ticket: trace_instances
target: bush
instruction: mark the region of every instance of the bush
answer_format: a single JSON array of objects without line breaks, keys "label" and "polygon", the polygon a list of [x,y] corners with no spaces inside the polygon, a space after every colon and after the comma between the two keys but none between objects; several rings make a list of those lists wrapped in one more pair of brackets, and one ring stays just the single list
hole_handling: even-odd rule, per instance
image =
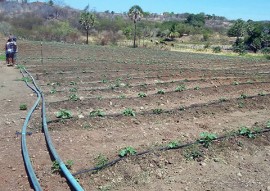
[{"label": "bush", "polygon": [[265,56],[266,59],[270,60],[270,47],[266,47],[261,50],[261,51]]},{"label": "bush", "polygon": [[219,46],[215,46],[217,47],[213,47],[212,50],[214,53],[220,53],[221,51],[221,47]]}]

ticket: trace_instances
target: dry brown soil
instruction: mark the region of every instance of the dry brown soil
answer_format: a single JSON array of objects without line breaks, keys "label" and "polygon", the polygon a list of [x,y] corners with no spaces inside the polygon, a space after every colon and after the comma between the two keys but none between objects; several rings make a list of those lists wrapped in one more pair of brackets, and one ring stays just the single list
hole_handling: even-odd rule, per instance
[{"label": "dry brown soil", "polygon": [[[186,143],[198,139],[201,132],[208,132],[222,135],[245,126],[249,128],[265,128],[269,120],[270,92],[270,61],[207,56],[198,54],[176,53],[162,51],[140,50],[90,46],[90,48],[72,45],[50,44],[43,44],[44,59],[42,64],[38,43],[21,42],[19,60],[32,74],[43,91],[45,96],[49,131],[56,149],[63,161],[72,160],[74,164],[71,169],[73,173],[96,166],[98,156],[105,156],[110,160],[117,158],[120,150],[130,145],[139,152],[167,145],[172,141]],[[121,190],[125,191],[142,190],[159,191],[176,190],[205,190],[270,191],[270,132],[258,135],[253,139],[238,137],[217,141],[208,148],[197,145],[187,148],[160,152],[156,151],[140,156],[130,156],[112,166],[93,173],[86,173],[75,177],[85,190]],[[21,81],[16,80],[22,77],[18,69],[6,67],[2,62],[0,81],[1,127],[1,179],[0,190],[31,190],[22,159],[20,137],[15,135],[16,131],[20,131],[27,112],[18,110],[20,103],[26,103],[30,108],[36,100],[35,94]],[[34,133],[26,138],[31,160],[42,188],[46,190],[70,190],[65,178],[58,173],[51,173],[52,161],[48,153],[41,127],[40,107],[37,108],[27,130]],[[60,109],[69,109],[73,115],[72,119],[58,121],[54,113]],[[121,113],[127,108],[132,108],[136,113],[135,117],[125,116]],[[99,109],[104,112],[105,117],[90,117],[89,113]],[[198,152],[203,155],[195,160],[187,159],[191,152]],[[71,94],[76,94],[80,100],[74,101],[70,100]],[[185,87],[183,91],[175,91],[181,84]],[[148,96],[142,98],[137,95],[143,92]],[[155,109],[160,109],[160,114],[154,113]],[[163,89],[164,94],[156,93]]]}]

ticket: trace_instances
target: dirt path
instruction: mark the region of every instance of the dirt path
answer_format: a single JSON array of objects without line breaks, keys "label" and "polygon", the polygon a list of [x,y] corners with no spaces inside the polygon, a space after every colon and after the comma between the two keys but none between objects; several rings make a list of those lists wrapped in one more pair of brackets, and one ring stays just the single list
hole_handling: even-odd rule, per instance
[{"label": "dirt path", "polygon": [[35,100],[35,95],[26,86],[23,82],[17,79],[23,78],[18,69],[11,67],[7,67],[4,62],[0,62],[0,106],[1,104],[0,111],[1,112],[0,119],[0,144],[1,148],[0,161],[0,190],[31,190],[25,169],[21,152],[21,139],[20,135],[16,137],[16,131],[20,132],[23,125],[24,119],[27,115],[27,111],[23,111],[19,110],[19,105],[22,103],[26,103],[28,107],[32,106]]}]

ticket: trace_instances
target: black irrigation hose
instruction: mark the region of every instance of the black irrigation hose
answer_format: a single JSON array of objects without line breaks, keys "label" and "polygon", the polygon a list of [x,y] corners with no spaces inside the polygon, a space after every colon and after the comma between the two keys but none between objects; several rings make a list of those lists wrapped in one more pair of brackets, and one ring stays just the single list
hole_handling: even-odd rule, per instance
[{"label": "black irrigation hose", "polygon": [[[155,148],[157,149],[146,150],[139,153],[137,153],[134,155],[133,155],[134,157],[143,155],[156,151],[163,151],[180,149],[188,147],[199,143],[199,142],[197,139],[196,141],[172,147],[167,146],[163,147]],[[128,157],[126,156],[124,157],[119,157],[101,166],[95,167],[88,169],[81,170],[75,173],[73,173],[73,176],[75,176],[91,172],[94,172],[98,170],[104,169],[104,168],[112,166],[117,163],[126,158]],[[224,139],[235,136],[243,136],[238,133],[234,133],[231,135],[223,135],[213,140],[214,141],[216,141]],[[260,134],[268,132],[270,132],[270,128],[266,129],[262,129],[261,131],[253,132],[251,133],[256,134]]]}]

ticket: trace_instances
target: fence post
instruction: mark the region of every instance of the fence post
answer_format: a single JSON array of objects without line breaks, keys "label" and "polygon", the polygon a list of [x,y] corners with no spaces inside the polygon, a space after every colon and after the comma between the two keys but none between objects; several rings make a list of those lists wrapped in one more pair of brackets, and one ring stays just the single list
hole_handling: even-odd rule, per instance
[{"label": "fence post", "polygon": [[43,54],[42,45],[42,41],[41,43],[41,63],[43,66]]}]

